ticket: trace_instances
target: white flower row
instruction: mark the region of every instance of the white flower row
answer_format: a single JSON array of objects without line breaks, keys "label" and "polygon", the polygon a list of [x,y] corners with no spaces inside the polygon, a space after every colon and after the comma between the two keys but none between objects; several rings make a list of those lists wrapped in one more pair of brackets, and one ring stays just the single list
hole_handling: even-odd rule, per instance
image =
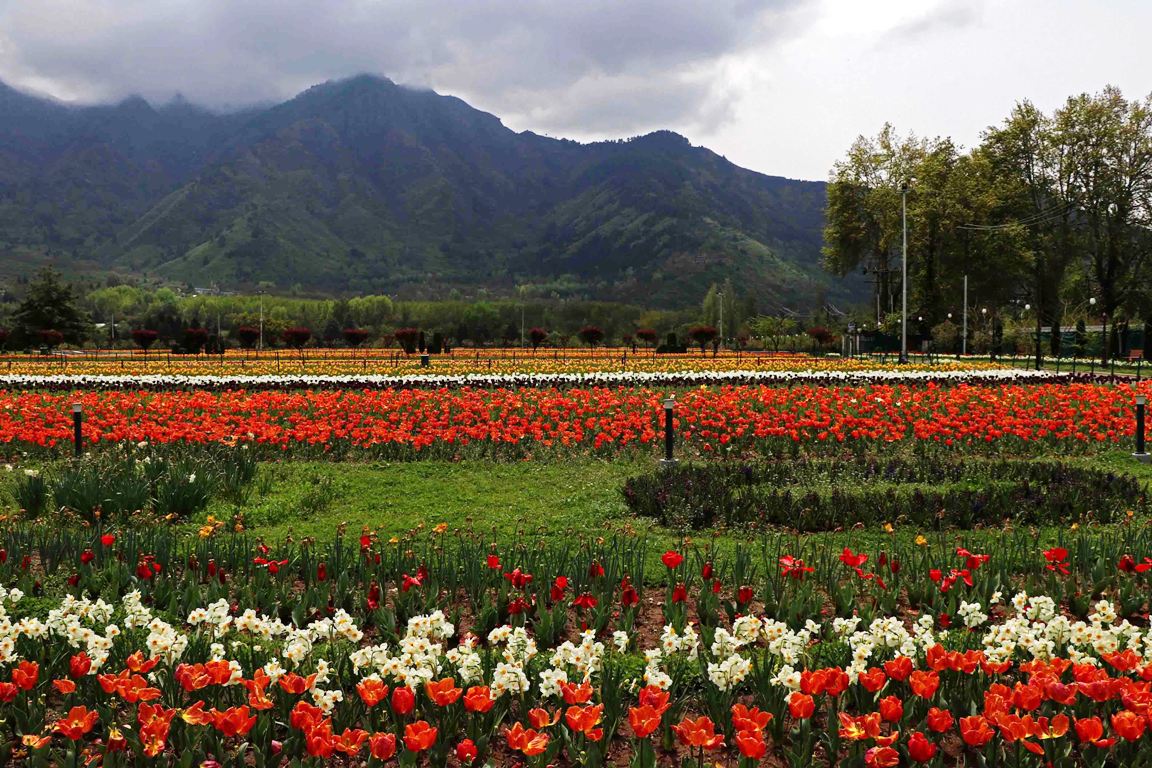
[{"label": "white flower row", "polygon": [[21,390],[203,390],[387,389],[524,388],[650,386],[689,386],[758,384],[773,385],[804,384],[839,385],[922,383],[1017,383],[1061,381],[1088,377],[1064,372],[993,368],[973,368],[964,370],[892,370],[836,371],[813,369],[782,371],[739,370],[735,371],[616,372],[558,374],[521,373],[513,374],[417,375],[396,376],[378,375],[305,375],[211,376],[145,375],[136,376],[94,375],[0,375],[0,389]]},{"label": "white flower row", "polygon": [[[22,599],[21,591],[0,589],[0,664],[16,664],[21,658],[18,640],[32,640],[31,649],[58,640],[92,657],[91,675],[101,671],[117,641],[136,649],[142,638],[149,656],[163,662],[150,676],[169,674],[191,647],[209,647],[209,660],[227,660],[228,642],[265,653],[261,670],[274,682],[291,670],[312,674],[310,695],[327,713],[345,697],[321,652],[346,654],[359,681],[378,680],[390,685],[417,688],[434,679],[452,675],[460,686],[489,684],[493,697],[528,695],[534,687],[526,671],[539,652],[535,638],[523,627],[499,626],[486,636],[487,651],[478,648],[479,638],[465,635],[455,647],[447,648],[457,631],[441,611],[411,619],[397,644],[358,645],[365,635],[344,611],[299,628],[249,609],[234,617],[223,599],[188,615],[186,631],[153,616],[135,591],[117,605],[68,596],[42,620],[27,617],[13,621],[8,610]],[[774,684],[796,691],[813,644],[825,640],[845,642],[853,654],[846,671],[852,681],[869,668],[900,655],[915,659],[954,633],[967,633],[989,660],[1068,658],[1078,663],[1097,664],[1103,655],[1129,649],[1152,664],[1152,631],[1119,619],[1113,604],[1100,599],[1087,621],[1070,621],[1051,598],[1018,593],[1003,607],[1005,618],[988,626],[989,615],[981,604],[964,602],[958,612],[965,627],[938,631],[930,615],[908,624],[895,617],[879,617],[862,629],[859,617],[834,619],[825,626],[810,620],[799,631],[771,618],[741,616],[728,628],[716,628],[707,647],[691,624],[680,631],[666,625],[655,647],[638,649],[646,660],[643,683],[666,689],[671,686],[670,665],[677,658],[700,664],[710,683],[723,692],[737,688],[753,670],[753,652],[772,664]],[[586,630],[576,642],[567,641],[551,649],[548,666],[538,673],[537,693],[544,698],[558,698],[563,684],[590,682],[601,671],[607,647]],[[232,685],[254,672],[230,659]],[[616,653],[627,652],[630,636],[618,631],[611,642]],[[989,602],[999,604],[999,594]]]}]

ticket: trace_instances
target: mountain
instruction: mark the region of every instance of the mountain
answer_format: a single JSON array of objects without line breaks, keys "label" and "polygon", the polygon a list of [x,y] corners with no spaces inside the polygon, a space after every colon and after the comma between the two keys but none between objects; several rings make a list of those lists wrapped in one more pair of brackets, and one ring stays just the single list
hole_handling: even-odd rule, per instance
[{"label": "mountain", "polygon": [[541,292],[677,306],[698,302],[710,283],[729,279],[769,305],[853,298],[857,287],[825,274],[819,265],[825,184],[766,176],[742,168],[665,130],[628,140],[584,144],[509,130],[496,117],[449,96],[403,87],[381,77],[362,76],[315,86],[283,104],[222,115],[179,101],[156,107],[137,97],[108,106],[74,107],[36,98],[0,84],[0,269],[10,275],[50,259],[89,273],[110,272],[242,291],[263,281],[316,293],[390,292],[406,298],[473,294],[481,287],[498,294],[528,283]]}]

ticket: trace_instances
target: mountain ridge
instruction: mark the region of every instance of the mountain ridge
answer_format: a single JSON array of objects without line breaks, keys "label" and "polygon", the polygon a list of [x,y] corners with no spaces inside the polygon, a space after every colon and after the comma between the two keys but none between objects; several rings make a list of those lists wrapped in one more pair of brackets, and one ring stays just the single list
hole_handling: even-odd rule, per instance
[{"label": "mountain ridge", "polygon": [[514,130],[458,98],[396,84],[385,77],[362,75],[314,86],[279,104],[218,113],[178,99],[157,107],[138,97],[100,106],[70,106],[29,96],[0,83],[0,253],[10,272],[54,255],[90,272],[135,274],[154,279],[245,289],[264,283],[336,294],[380,292],[421,299],[486,291],[505,294],[526,283],[539,293],[621,300],[643,296],[653,305],[678,306],[698,301],[710,283],[729,279],[772,304],[851,298],[856,287],[826,275],[819,264],[825,183],[790,180],[746,170],[668,130],[622,140],[583,143]]}]

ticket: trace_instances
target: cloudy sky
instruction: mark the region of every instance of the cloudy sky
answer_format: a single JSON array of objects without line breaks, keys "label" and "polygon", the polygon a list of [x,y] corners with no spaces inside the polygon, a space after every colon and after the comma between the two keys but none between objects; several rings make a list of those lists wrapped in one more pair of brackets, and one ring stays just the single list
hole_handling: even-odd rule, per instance
[{"label": "cloudy sky", "polygon": [[315,83],[367,71],[458,96],[502,118],[512,128],[584,140],[631,135],[669,127],[749,168],[796,178],[822,179],[857,134],[873,134],[888,120],[903,132],[951,136],[967,146],[1023,97],[1049,110],[1071,94],[1116,84],[1131,98],[1152,91],[1152,50],[1145,38],[1152,25],[1152,1],[1133,0],[0,0],[0,80],[24,89],[84,104],[137,94],[162,102],[179,93],[191,101],[218,107],[284,99]]}]

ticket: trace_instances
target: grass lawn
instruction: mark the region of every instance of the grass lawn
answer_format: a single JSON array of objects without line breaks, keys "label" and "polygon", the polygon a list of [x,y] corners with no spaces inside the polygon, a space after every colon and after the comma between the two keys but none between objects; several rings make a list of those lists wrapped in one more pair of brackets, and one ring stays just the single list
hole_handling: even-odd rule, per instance
[{"label": "grass lawn", "polygon": [[[630,516],[619,491],[626,477],[650,471],[656,460],[633,457],[617,461],[573,457],[562,462],[539,461],[514,463],[458,462],[373,463],[296,461],[263,465],[249,502],[241,508],[247,531],[268,541],[311,536],[327,542],[342,522],[353,535],[366,525],[384,536],[399,535],[423,525],[428,528],[443,522],[453,529],[470,527],[480,532],[490,532],[492,540],[504,542],[527,539],[566,539],[603,535],[628,528],[648,534],[654,554],[678,543],[682,534]],[[892,532],[862,529],[797,535],[797,546],[822,546],[882,549],[897,539],[912,539],[926,531],[898,527]],[[1132,475],[1152,485],[1152,465],[1137,463],[1127,451],[1114,450],[1088,457],[1066,457],[1065,461]],[[1005,536],[1003,527],[972,531],[946,531],[931,537],[938,543],[961,542],[971,545]],[[692,531],[695,539],[716,538],[723,549],[734,542],[760,538],[760,534],[736,530]],[[208,513],[228,521],[237,510],[236,506],[217,502],[194,522],[200,523]],[[1054,542],[1067,528],[1051,527],[1034,532],[1041,542]]]},{"label": "grass lawn", "polygon": [[[501,544],[573,540],[631,530],[648,536],[650,557],[655,565],[659,552],[679,544],[682,534],[630,515],[619,491],[626,478],[652,470],[657,459],[630,454],[614,461],[584,457],[512,463],[423,461],[410,463],[294,461],[262,464],[247,503],[241,506],[217,500],[181,527],[192,536],[209,514],[227,522],[241,512],[247,532],[272,544],[288,536],[328,542],[342,523],[352,536],[366,526],[385,536],[400,535],[422,526],[429,528],[444,522],[452,529],[470,528]],[[881,527],[795,535],[794,550],[831,547],[881,551],[898,543],[908,544],[922,533],[947,551],[959,543],[975,547],[1007,535],[1004,527],[933,534],[898,523],[891,533]],[[1127,450],[1111,450],[1092,456],[1060,457],[1065,461],[1137,477],[1152,487],[1152,465],[1136,462]],[[724,552],[737,542],[758,541],[762,534],[735,529],[689,532],[697,540],[714,539]],[[1051,526],[1030,533],[1049,546],[1068,531],[1067,527]],[[0,479],[0,499],[9,495],[3,487],[10,480]],[[1107,535],[1109,526],[1100,526],[1099,533]],[[11,510],[11,501],[2,501],[0,505]]]},{"label": "grass lawn", "polygon": [[[354,534],[366,525],[385,535],[400,534],[422,525],[429,527],[446,522],[450,528],[472,527],[504,539],[542,529],[551,535],[602,533],[609,521],[618,521],[627,513],[619,491],[624,479],[651,464],[634,459],[616,462],[582,459],[559,463],[539,462],[504,463],[468,462],[359,463],[291,462],[264,465],[249,502],[242,510],[247,529],[271,541],[289,535],[328,539],[341,522]],[[233,505],[216,504],[207,512],[225,520],[237,510]]]}]

